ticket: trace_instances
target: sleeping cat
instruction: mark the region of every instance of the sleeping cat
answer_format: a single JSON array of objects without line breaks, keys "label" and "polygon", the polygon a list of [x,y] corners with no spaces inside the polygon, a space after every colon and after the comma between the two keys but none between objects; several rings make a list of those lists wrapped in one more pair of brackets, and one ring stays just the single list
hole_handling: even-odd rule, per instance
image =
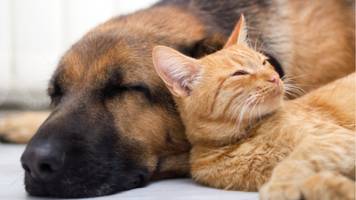
[{"label": "sleeping cat", "polygon": [[155,69],[175,98],[186,128],[186,134],[193,147],[191,151],[191,173],[194,180],[202,184],[218,188],[251,191],[260,190],[261,199],[349,199],[355,199],[355,73],[316,90],[296,100],[286,101],[283,97],[290,87],[282,81],[268,61],[267,57],[251,48],[248,43],[243,15],[223,50],[197,60],[186,56],[168,47],[158,46],[153,49],[153,59]]}]

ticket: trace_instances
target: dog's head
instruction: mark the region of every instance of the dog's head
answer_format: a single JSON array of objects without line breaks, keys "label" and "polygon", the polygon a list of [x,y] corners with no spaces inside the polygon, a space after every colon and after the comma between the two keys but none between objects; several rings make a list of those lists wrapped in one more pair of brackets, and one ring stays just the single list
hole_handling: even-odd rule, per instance
[{"label": "dog's head", "polygon": [[[155,73],[151,59],[152,48],[158,44],[165,44],[187,53],[191,54],[202,50],[199,46],[206,33],[200,22],[176,9],[158,8],[114,19],[98,27],[86,35],[63,56],[49,86],[49,92],[54,108],[53,112],[40,128],[28,145],[22,157],[22,161],[25,172],[25,189],[32,195],[62,197],[83,197],[104,195],[145,185],[149,179],[185,175],[189,174],[188,159],[189,145],[184,135],[184,129],[172,98],[160,79]],[[166,20],[159,17],[166,16]]]}]

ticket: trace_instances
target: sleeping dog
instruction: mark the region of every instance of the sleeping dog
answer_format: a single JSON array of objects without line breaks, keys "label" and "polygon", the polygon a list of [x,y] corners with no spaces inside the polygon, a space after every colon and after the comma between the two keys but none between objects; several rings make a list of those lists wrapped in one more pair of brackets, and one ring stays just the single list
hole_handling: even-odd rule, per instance
[{"label": "sleeping dog", "polygon": [[[186,139],[183,126],[171,95],[154,71],[151,56],[152,48],[157,45],[164,45],[172,47],[191,57],[200,57],[218,50],[222,47],[241,13],[246,16],[250,41],[271,58],[269,59],[279,73],[293,79],[294,83],[305,91],[309,91],[352,72],[355,64],[353,2],[344,0],[316,0],[312,1],[288,0],[164,0],[149,8],[129,15],[116,17],[93,29],[67,51],[59,62],[50,82],[48,92],[52,100],[53,110],[50,114],[36,113],[5,119],[0,129],[4,137],[14,142],[24,142],[31,138],[21,160],[25,173],[25,187],[29,194],[39,196],[62,197],[89,197],[105,195],[142,186],[155,179],[189,176],[189,168],[188,157],[190,146]],[[32,138],[32,130],[44,121]]]}]

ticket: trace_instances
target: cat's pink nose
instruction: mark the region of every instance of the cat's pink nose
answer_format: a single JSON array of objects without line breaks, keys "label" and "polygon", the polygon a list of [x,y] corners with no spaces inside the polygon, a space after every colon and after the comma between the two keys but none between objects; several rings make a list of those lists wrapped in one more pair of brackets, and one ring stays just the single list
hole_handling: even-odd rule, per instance
[{"label": "cat's pink nose", "polygon": [[275,75],[273,76],[271,76],[267,81],[278,85],[279,83],[279,77]]}]

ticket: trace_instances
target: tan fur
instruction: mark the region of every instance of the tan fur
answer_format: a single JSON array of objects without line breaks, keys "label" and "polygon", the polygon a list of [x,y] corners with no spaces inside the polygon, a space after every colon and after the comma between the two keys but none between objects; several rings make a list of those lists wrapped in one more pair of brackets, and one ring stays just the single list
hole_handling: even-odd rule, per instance
[{"label": "tan fur", "polygon": [[[67,67],[60,74],[60,86],[64,88],[71,86],[74,93],[67,95],[72,98],[77,95],[88,95],[77,92],[83,90],[87,91],[101,84],[107,80],[105,71],[111,71],[112,66],[107,64],[119,64],[125,74],[123,82],[128,84],[141,81],[153,88],[166,92],[164,86],[158,77],[154,75],[150,56],[152,48],[157,44],[176,46],[181,46],[197,40],[202,40],[206,37],[203,33],[206,25],[191,11],[172,6],[150,8],[125,17],[121,19],[115,18],[99,26],[88,34],[68,51],[60,63],[58,70]],[[298,0],[290,1],[277,0],[273,2],[272,9],[265,12],[261,12],[248,19],[256,22],[254,38],[258,38],[262,32],[276,52],[272,52],[281,63],[287,75],[300,87],[306,91],[310,90],[349,73],[354,70],[354,27],[353,12],[339,0],[319,0],[306,3]],[[136,94],[127,94],[122,99],[118,99],[110,103],[110,110],[116,117],[115,123],[122,129],[128,143],[136,139],[142,142],[145,148],[140,151],[148,153],[142,157],[143,162],[147,162],[156,177],[169,173],[176,174],[187,174],[189,168],[187,167],[189,146],[184,134],[184,128],[175,111],[168,112],[158,106],[151,108]],[[39,127],[44,118],[38,118],[35,112],[23,118],[21,114],[5,118],[5,125],[0,126],[0,131],[3,136],[14,142],[27,142],[35,132],[33,127]],[[109,36],[120,38],[120,41],[106,41],[112,44],[112,49],[100,55],[99,50],[102,46],[92,42],[100,36]],[[98,54],[102,57],[95,62],[87,64],[88,59]],[[161,36],[166,37],[164,41],[156,39]],[[76,106],[79,102],[69,102]],[[174,165],[174,162],[186,164]],[[85,72],[85,68],[93,69]],[[89,107],[96,109],[94,105]],[[261,9],[257,7],[252,9]]]},{"label": "tan fur", "polygon": [[[278,15],[272,17],[271,21],[277,22],[274,24],[265,24],[263,25],[268,31],[271,38],[274,38],[274,34],[280,32],[281,29],[286,30],[287,34],[292,41],[283,43],[283,45],[279,45],[275,54],[277,58],[284,57],[281,64],[283,66],[287,76],[293,79],[293,83],[307,92],[326,84],[331,81],[344,76],[355,71],[355,14],[353,8],[343,0],[319,0],[307,1],[294,0],[290,1],[278,0],[277,3],[279,5],[277,11]],[[288,38],[275,38],[276,40],[272,46],[277,45],[277,41],[286,39]]]},{"label": "tan fur", "polygon": [[27,143],[39,127],[42,122],[48,117],[49,113],[47,112],[28,112],[24,113],[14,113],[6,114],[6,115],[3,120],[0,116],[0,137],[4,140],[8,142],[23,143]]},{"label": "tan fur", "polygon": [[[156,69],[158,73],[176,97],[181,116],[186,127],[186,133],[193,146],[191,152],[191,173],[194,180],[202,184],[218,188],[251,191],[261,190],[261,199],[300,199],[303,195],[307,199],[332,199],[351,198],[355,190],[348,190],[355,181],[355,107],[356,73],[352,74],[320,88],[298,99],[290,101],[283,101],[283,85],[278,76],[271,66],[265,62],[266,57],[243,44],[239,43],[199,60],[189,59],[177,52],[166,47],[155,47],[153,57]],[[235,30],[230,39],[235,37],[243,27]],[[324,190],[337,184],[341,189]],[[333,172],[341,174],[332,178],[327,174]],[[277,77],[279,82],[272,81]],[[237,37],[236,42],[242,39]],[[180,90],[187,92],[176,92]]]}]

